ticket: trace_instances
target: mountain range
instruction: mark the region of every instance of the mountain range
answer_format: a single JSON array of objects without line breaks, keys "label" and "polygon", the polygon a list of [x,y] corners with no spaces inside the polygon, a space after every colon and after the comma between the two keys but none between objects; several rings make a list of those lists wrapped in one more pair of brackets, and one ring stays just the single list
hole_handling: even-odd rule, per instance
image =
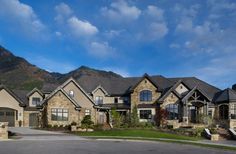
[{"label": "mountain range", "polygon": [[49,72],[34,65],[28,62],[28,61],[21,57],[16,56],[10,51],[6,49],[0,45],[0,84],[4,85],[11,89],[20,90],[31,90],[36,87],[41,90],[44,86],[56,86],[60,84],[66,80],[71,77],[78,79],[81,77],[92,76],[99,76],[105,78],[122,78],[122,76],[113,72],[94,69],[86,66],[82,66],[70,72],[64,74],[53,72]]}]

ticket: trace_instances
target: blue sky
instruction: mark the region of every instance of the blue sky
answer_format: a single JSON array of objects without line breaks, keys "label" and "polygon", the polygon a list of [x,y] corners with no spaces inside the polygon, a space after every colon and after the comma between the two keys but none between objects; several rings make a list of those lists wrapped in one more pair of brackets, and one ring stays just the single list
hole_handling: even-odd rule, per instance
[{"label": "blue sky", "polygon": [[42,0],[38,1],[32,0],[0,0],[0,44],[10,50],[16,55],[23,57],[32,63],[46,70],[51,71],[65,73],[77,68],[82,65],[116,72],[124,76],[140,76],[146,73],[151,75],[155,74],[159,74],[170,77],[195,76],[221,88],[231,87],[232,83],[236,83],[236,1],[224,0],[155,0],[142,1],[142,0],[120,0],[115,1],[107,0]]}]

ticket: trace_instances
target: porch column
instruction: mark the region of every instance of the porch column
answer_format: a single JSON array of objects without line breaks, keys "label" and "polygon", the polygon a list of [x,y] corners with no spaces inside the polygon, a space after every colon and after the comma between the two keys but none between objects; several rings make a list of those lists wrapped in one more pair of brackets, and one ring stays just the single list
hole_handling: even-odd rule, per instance
[{"label": "porch column", "polygon": [[188,106],[186,100],[183,105],[183,123],[188,124]]}]

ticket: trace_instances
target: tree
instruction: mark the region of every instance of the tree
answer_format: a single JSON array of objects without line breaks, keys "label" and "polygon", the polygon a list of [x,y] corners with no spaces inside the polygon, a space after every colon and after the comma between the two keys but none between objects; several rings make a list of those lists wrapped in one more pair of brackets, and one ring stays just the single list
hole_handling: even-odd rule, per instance
[{"label": "tree", "polygon": [[86,128],[86,131],[89,127],[90,129],[94,123],[91,119],[91,116],[90,115],[86,115],[81,122],[82,126],[82,127]]},{"label": "tree", "polygon": [[122,124],[124,119],[123,116],[120,115],[115,109],[116,108],[112,108],[111,112],[112,118],[112,123],[115,129],[116,128],[120,128]]},{"label": "tree", "polygon": [[138,115],[137,106],[135,105],[132,110],[131,115],[131,125],[130,123],[131,127],[137,127],[139,124],[139,119]]},{"label": "tree", "polygon": [[157,122],[158,126],[165,127],[167,124],[167,119],[168,113],[165,109],[159,108],[157,110]]}]

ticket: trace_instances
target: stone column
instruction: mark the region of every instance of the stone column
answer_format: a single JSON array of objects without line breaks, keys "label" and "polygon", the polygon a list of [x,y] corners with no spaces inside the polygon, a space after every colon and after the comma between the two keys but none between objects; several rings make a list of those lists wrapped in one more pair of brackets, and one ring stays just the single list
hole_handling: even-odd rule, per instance
[{"label": "stone column", "polygon": [[184,124],[188,124],[188,107],[187,102],[184,102],[183,107],[183,122]]}]

